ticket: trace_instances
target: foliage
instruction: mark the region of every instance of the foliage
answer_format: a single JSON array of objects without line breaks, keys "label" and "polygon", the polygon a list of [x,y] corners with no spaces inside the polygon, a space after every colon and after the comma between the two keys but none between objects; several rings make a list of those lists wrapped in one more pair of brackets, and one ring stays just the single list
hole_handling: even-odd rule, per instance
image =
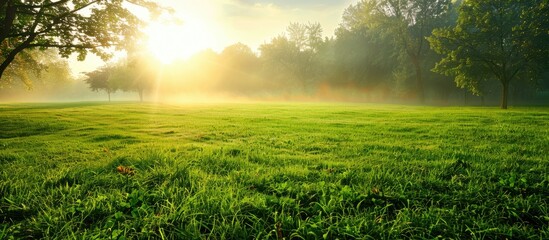
[{"label": "foliage", "polygon": [[260,57],[264,64],[264,67],[269,76],[279,77],[284,81],[290,84],[294,82],[299,82],[303,92],[307,92],[319,73],[322,66],[318,62],[318,52],[321,48],[323,44],[322,35],[322,28],[320,24],[316,23],[303,24],[299,23],[291,23],[287,29],[288,38],[283,35],[273,38],[270,43],[266,43],[260,46]]},{"label": "foliage", "polygon": [[220,91],[226,91],[240,93],[246,93],[252,91],[252,92],[256,89],[259,82],[258,75],[261,67],[258,58],[248,45],[240,43],[236,43],[225,48],[220,54],[218,59],[220,68],[220,79],[217,87],[218,87]]},{"label": "foliage", "polygon": [[425,38],[431,34],[432,29],[442,24],[446,24],[451,8],[451,4],[450,0],[409,0],[401,1],[379,0],[363,0],[355,5],[351,5],[345,12],[343,26],[349,29],[362,29],[375,30],[377,36],[385,40],[393,41],[395,47],[402,54],[408,56],[406,61],[399,64],[411,64],[415,73],[415,92],[419,101],[424,102],[424,84],[423,67],[426,53],[429,51],[429,46]]},{"label": "foliage", "polygon": [[[249,104],[191,105],[66,103],[62,104],[9,104],[0,106],[0,235],[4,238],[160,239],[274,239],[278,238],[333,239],[549,239],[549,210],[546,197],[549,193],[547,128],[549,113],[548,108],[514,108],[504,112],[489,108],[447,108],[345,104]],[[117,169],[120,165],[133,170],[133,175],[121,175]]]},{"label": "foliage", "polygon": [[94,91],[104,90],[108,95],[109,102],[111,99],[111,94],[116,92],[118,90],[118,86],[116,84],[110,76],[113,68],[111,67],[103,67],[103,68],[96,70],[92,72],[86,73],[87,78],[83,80],[88,84],[90,89]]},{"label": "foliage", "polygon": [[126,3],[138,5],[151,9],[155,8],[156,4],[141,0],[108,0],[104,1],[94,0],[61,0],[57,1],[41,0],[24,1],[8,0],[1,0],[0,5],[0,20],[2,24],[0,30],[0,79],[12,62],[17,61],[18,56],[26,49],[34,49],[43,50],[49,48],[57,48],[61,56],[67,57],[73,53],[77,53],[80,60],[84,59],[89,51],[106,59],[111,49],[124,49],[127,44],[134,41],[139,20],[125,7]]},{"label": "foliage", "polygon": [[39,63],[33,56],[36,52],[24,51],[16,57],[8,69],[6,69],[5,76],[1,82],[0,80],[0,85],[3,87],[9,87],[17,82],[21,82],[25,85],[27,89],[31,89],[33,84],[30,76],[28,75],[31,74],[37,76],[39,76],[42,71],[45,67],[44,64]]},{"label": "foliage", "polygon": [[0,81],[0,88],[8,88],[12,87],[18,83],[22,83],[28,90],[33,89],[37,85],[48,90],[53,90],[50,88],[57,88],[60,83],[65,83],[73,79],[72,78],[67,61],[59,58],[57,51],[51,49],[45,51],[31,50],[27,50],[20,53],[6,70],[2,81]]},{"label": "foliage", "polygon": [[[170,64],[161,64],[139,47],[139,43],[133,43],[127,58],[118,63],[111,76],[121,90],[137,92],[143,101],[144,94],[154,93],[154,99],[179,100],[183,96],[202,95],[209,99],[213,95],[234,97],[300,100],[335,100],[407,102],[426,99],[431,104],[446,104],[460,102],[471,103],[466,92],[456,88],[449,77],[424,69],[431,69],[443,58],[430,49],[430,44],[426,39],[434,29],[456,24],[458,16],[457,10],[462,1],[439,0],[435,1],[418,0],[395,1],[381,0],[365,0],[349,6],[343,14],[343,20],[334,37],[322,39],[323,27],[317,23],[290,23],[285,32],[260,46],[257,52],[240,42],[227,47],[220,53],[208,50],[198,53],[189,59],[176,61]],[[547,23],[544,17],[546,6],[542,1],[538,1],[539,12],[533,4],[525,8],[519,16],[532,19],[516,28],[520,33],[537,32],[530,42],[535,49],[548,45],[543,28]],[[530,98],[544,102],[542,90],[546,77],[536,86],[528,86],[523,82],[515,82],[511,85],[515,104],[520,100]],[[484,94],[473,102],[495,104],[497,86],[487,83],[470,81],[467,87],[478,85]],[[467,85],[458,84],[461,88]],[[540,64],[537,69],[542,69]]]},{"label": "foliage", "polygon": [[287,85],[297,81],[302,81],[302,79],[296,79],[297,77],[295,71],[301,69],[296,62],[300,53],[299,47],[284,36],[279,36],[272,39],[270,43],[261,45],[259,49],[261,53],[261,60],[263,63],[264,68],[268,75],[272,76],[272,80],[277,80],[285,82]]},{"label": "foliage", "polygon": [[460,87],[469,89],[476,94],[483,94],[483,82],[495,80],[500,82],[502,87],[501,108],[507,108],[510,82],[518,80],[535,80],[540,69],[547,65],[549,53],[547,46],[549,31],[547,1],[537,0],[526,0],[514,1],[508,0],[486,1],[465,1],[460,9],[458,21],[456,27],[436,29],[429,39],[434,49],[445,57],[436,65],[434,70],[447,75],[455,77],[456,84]]},{"label": "foliage", "polygon": [[322,26],[318,23],[310,23],[306,24],[295,22],[294,23],[290,23],[286,30],[289,40],[293,43],[298,47],[300,51],[304,51],[308,50],[313,51],[317,51],[321,46],[323,41],[322,36],[323,31]]},{"label": "foliage", "polygon": [[[379,37],[379,31],[362,26],[358,26],[350,27],[355,24],[350,20],[344,20],[344,24],[336,31],[337,38],[334,42],[334,50],[335,68],[341,72],[333,79],[334,85],[349,83],[375,90],[380,90],[385,87],[388,87],[392,74],[398,67],[398,52],[394,47],[393,42]],[[351,16],[350,11],[357,6],[353,6],[346,11],[347,18]]]},{"label": "foliage", "polygon": [[127,92],[134,92],[138,93],[140,101],[142,102],[146,91],[150,91],[154,86],[158,71],[156,68],[159,66],[150,61],[151,57],[147,55],[142,54],[140,55],[134,55],[130,58],[126,58],[121,60],[111,69],[113,82],[120,89]]}]

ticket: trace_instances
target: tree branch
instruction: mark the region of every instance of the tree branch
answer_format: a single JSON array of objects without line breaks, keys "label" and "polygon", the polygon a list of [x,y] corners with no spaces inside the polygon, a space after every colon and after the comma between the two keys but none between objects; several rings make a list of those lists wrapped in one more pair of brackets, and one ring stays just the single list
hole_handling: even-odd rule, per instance
[{"label": "tree branch", "polygon": [[8,55],[0,65],[0,79],[7,68],[15,58],[16,55],[25,49],[29,47],[28,46],[33,40],[34,42],[34,38],[35,37],[31,36],[30,37],[18,46],[8,54]]},{"label": "tree branch", "polygon": [[29,43],[28,48],[40,47],[51,48],[66,48],[85,49],[92,49],[100,47],[102,47],[101,45],[81,44],[59,44],[45,43],[41,43],[39,44],[30,44]]},{"label": "tree branch", "polygon": [[0,31],[0,42],[3,42],[7,37],[13,25],[16,15],[16,7],[10,2],[5,1],[7,2],[2,4],[3,5],[7,3],[6,10],[4,20],[2,24],[2,28]]},{"label": "tree branch", "polygon": [[43,8],[52,7],[54,6],[63,4],[68,2],[71,0],[60,0],[56,2],[53,2],[46,4],[39,5],[25,4],[18,5],[18,7],[29,8]]},{"label": "tree branch", "polygon": [[13,61],[15,58],[15,56],[25,49],[30,47],[29,46],[34,40],[38,34],[34,33],[39,23],[45,8],[41,8],[38,13],[33,24],[30,29],[29,32],[33,33],[35,34],[32,34],[24,41],[14,49],[11,51],[9,53],[0,65],[0,79],[7,68]]}]

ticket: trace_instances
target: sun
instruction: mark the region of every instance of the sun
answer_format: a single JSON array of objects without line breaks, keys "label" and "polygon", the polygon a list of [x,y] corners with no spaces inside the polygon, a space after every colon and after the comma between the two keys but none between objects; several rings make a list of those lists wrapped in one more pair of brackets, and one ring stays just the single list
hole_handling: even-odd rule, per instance
[{"label": "sun", "polygon": [[153,22],[152,21],[144,31],[148,39],[147,44],[148,49],[158,60],[164,64],[168,64],[178,59],[187,59],[198,52],[205,49],[211,48],[214,44],[214,37],[209,34],[208,27],[195,21],[186,21],[182,24]]}]

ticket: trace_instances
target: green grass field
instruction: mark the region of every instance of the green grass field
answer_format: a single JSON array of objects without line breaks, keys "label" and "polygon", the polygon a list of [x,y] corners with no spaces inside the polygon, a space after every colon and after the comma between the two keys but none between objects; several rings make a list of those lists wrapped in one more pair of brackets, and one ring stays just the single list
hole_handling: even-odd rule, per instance
[{"label": "green grass field", "polygon": [[[137,239],[389,239],[409,238],[422,239],[549,239],[549,108],[515,108],[505,111],[494,108],[450,108],[349,104],[223,104],[183,105],[73,103],[69,104],[0,104],[0,239],[22,238]],[[135,176],[121,175],[116,168],[121,165],[134,168]]]}]

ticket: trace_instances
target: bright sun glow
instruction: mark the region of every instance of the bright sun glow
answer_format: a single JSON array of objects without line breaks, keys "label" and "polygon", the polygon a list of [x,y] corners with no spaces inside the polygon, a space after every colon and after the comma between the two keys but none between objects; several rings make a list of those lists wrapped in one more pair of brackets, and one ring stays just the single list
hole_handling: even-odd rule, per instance
[{"label": "bright sun glow", "polygon": [[166,23],[152,22],[144,31],[148,37],[148,48],[156,58],[166,65],[177,59],[187,59],[198,52],[210,48],[214,45],[214,37],[209,34],[208,28],[198,22],[186,21],[182,24]]}]

